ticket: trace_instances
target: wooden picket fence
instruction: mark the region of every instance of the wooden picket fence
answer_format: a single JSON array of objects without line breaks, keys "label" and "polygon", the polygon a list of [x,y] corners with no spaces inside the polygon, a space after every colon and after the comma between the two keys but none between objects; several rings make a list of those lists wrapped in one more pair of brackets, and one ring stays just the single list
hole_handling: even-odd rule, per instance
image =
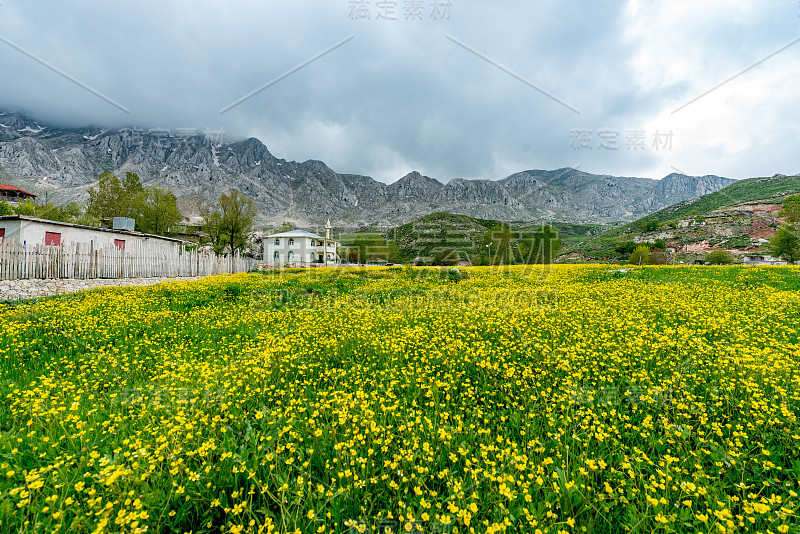
[{"label": "wooden picket fence", "polygon": [[0,280],[64,278],[83,279],[112,278],[191,277],[227,273],[247,272],[255,266],[257,261],[239,256],[218,256],[212,253],[188,251],[182,246],[177,252],[169,253],[130,243],[124,250],[112,246],[96,249],[89,244],[74,244],[58,246],[28,245],[9,240],[0,240]]}]

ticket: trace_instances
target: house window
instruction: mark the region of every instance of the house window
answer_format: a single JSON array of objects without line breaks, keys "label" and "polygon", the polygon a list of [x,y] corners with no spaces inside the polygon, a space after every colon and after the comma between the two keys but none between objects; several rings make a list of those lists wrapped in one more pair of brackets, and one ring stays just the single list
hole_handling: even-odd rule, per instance
[{"label": "house window", "polygon": [[125,250],[125,240],[117,239],[115,239],[114,242],[115,248],[119,249],[120,250]]},{"label": "house window", "polygon": [[273,255],[273,260],[277,262],[279,260],[280,256],[279,252],[277,251],[275,251]]},{"label": "house window", "polygon": [[5,230],[4,228],[0,228],[0,240],[4,239],[5,235]]},{"label": "house window", "polygon": [[289,238],[288,240],[288,244],[290,247],[294,245],[294,240],[293,238]]},{"label": "house window", "polygon": [[294,259],[294,255],[293,251],[289,251],[288,254],[288,262],[290,262]]},{"label": "house window", "polygon": [[310,243],[310,246],[313,247],[315,246],[315,241],[312,239]]},{"label": "house window", "polygon": [[61,233],[49,232],[45,232],[45,246],[60,246],[61,242]]},{"label": "house window", "polygon": [[276,246],[280,246],[280,239],[276,238],[274,241],[274,245]]}]

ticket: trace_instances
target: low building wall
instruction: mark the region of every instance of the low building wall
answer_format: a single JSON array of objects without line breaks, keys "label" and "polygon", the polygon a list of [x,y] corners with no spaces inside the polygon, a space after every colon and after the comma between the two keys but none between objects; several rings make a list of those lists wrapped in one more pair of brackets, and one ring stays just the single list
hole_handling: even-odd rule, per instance
[{"label": "low building wall", "polygon": [[65,279],[25,280],[0,280],[0,302],[51,296],[100,287],[141,286],[146,286],[172,280],[196,280],[203,277],[186,277],[182,278],[137,278],[115,279]]}]

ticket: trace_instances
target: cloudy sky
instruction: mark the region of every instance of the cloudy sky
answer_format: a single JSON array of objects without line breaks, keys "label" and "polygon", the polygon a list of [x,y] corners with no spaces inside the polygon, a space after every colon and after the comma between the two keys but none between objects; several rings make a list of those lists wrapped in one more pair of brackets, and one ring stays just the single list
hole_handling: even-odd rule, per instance
[{"label": "cloudy sky", "polygon": [[0,1],[0,108],[26,111],[41,120],[60,125],[225,130],[226,140],[255,136],[264,142],[275,156],[293,160],[322,159],[338,172],[365,174],[389,183],[414,169],[445,182],[454,177],[499,179],[519,170],[577,167],[588,172],[659,178],[676,171],[694,175],[715,174],[736,178],[800,172],[800,4],[795,0],[690,0],[609,2],[433,0],[140,1],[136,2],[25,0]]}]

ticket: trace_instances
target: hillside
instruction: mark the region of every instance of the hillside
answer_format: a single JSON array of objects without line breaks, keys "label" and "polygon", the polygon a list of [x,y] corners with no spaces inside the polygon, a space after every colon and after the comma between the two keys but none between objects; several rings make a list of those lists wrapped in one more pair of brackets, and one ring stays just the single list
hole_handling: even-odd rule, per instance
[{"label": "hillside", "polygon": [[470,260],[481,254],[482,243],[487,231],[492,227],[502,223],[496,220],[477,219],[465,215],[437,212],[387,231],[386,235],[397,247],[400,261],[405,262],[421,261],[428,262],[435,256],[447,250],[452,250],[459,260]]},{"label": "hillside", "polygon": [[782,209],[782,201],[786,196],[800,192],[800,176],[777,176],[742,180],[721,190],[665,208],[647,216],[565,247],[565,254],[572,253],[573,258],[607,260],[620,257],[614,247],[626,241],[647,241],[664,240],[668,246],[688,255],[704,253],[717,247],[732,251],[735,255],[756,250],[772,237],[781,220],[777,213]]},{"label": "hillside", "polygon": [[234,188],[254,199],[262,226],[290,221],[301,227],[317,227],[330,219],[338,229],[349,230],[371,227],[384,230],[439,211],[463,214],[477,219],[534,222],[558,220],[579,223],[605,223],[631,220],[683,200],[716,191],[734,182],[718,176],[687,176],[672,174],[661,179],[597,175],[570,168],[551,170],[525,170],[501,179],[435,179],[414,171],[389,184],[364,175],[338,173],[319,160],[297,162],[276,158],[258,138],[228,141],[219,132],[191,132],[163,130],[80,128],[59,128],[17,113],[0,112],[0,181],[13,184],[60,203],[86,200],[88,188],[94,185],[100,172],[137,172],[145,185],[161,185],[174,190],[184,215],[198,215],[197,204]]}]

